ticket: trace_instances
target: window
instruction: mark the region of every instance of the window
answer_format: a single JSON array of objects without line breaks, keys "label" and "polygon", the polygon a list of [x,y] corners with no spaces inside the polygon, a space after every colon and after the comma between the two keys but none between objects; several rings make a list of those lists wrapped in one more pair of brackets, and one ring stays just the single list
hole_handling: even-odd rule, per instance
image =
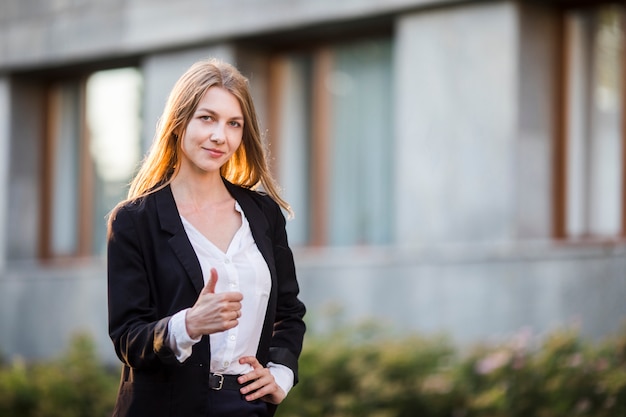
[{"label": "window", "polygon": [[271,131],[276,133],[273,144],[278,150],[278,175],[287,200],[292,204],[299,221],[288,223],[290,238],[293,244],[338,246],[384,244],[391,242],[392,225],[391,220],[391,164],[394,129],[392,125],[392,44],[388,39],[353,42],[319,48],[315,51],[284,54],[274,58],[271,72],[275,101],[271,107],[276,115]]},{"label": "window", "polygon": [[608,4],[592,7],[568,10],[564,13],[563,28],[563,48],[564,52],[562,114],[561,130],[557,140],[557,195],[555,231],[556,237],[571,239],[596,238],[617,238],[626,236],[626,211],[625,198],[626,176],[625,87],[624,8],[616,4]]},{"label": "window", "polygon": [[117,202],[124,198],[127,185],[140,158],[140,99],[141,79],[139,74],[133,67],[96,72],[85,78],[59,81],[52,83],[48,91],[47,108],[47,133],[44,143],[44,163],[42,219],[42,231],[40,252],[41,258],[59,258],[85,256],[105,253],[106,215]]}]

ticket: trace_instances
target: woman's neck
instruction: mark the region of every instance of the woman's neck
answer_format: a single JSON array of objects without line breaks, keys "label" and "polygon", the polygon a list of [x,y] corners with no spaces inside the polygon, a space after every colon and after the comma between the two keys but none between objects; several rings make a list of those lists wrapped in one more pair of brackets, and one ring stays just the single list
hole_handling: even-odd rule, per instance
[{"label": "woman's neck", "polygon": [[202,175],[189,175],[183,172],[179,172],[179,174],[172,180],[171,185],[172,192],[176,201],[177,205],[182,206],[195,211],[228,201],[232,199],[219,173]]}]

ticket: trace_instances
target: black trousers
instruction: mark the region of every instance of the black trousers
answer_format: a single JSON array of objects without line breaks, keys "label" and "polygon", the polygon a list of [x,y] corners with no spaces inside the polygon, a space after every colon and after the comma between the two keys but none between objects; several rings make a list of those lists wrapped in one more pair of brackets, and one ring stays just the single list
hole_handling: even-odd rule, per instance
[{"label": "black trousers", "polygon": [[218,391],[214,390],[210,390],[208,400],[209,404],[207,417],[269,417],[268,404],[262,400],[258,400],[250,402],[246,400],[242,394],[236,390],[223,389]]}]

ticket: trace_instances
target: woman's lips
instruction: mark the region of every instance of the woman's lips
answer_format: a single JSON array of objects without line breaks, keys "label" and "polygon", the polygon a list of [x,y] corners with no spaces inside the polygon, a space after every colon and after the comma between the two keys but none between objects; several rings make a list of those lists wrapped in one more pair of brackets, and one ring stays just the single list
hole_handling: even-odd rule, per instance
[{"label": "woman's lips", "polygon": [[214,158],[218,158],[222,156],[225,152],[222,151],[217,149],[211,148],[205,148],[209,155]]}]

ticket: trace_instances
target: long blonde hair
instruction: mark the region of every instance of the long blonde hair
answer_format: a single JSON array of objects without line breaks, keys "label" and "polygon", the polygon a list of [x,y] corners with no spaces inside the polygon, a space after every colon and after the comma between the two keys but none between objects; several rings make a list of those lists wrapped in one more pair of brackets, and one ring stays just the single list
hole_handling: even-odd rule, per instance
[{"label": "long blonde hair", "polygon": [[242,143],[234,154],[221,168],[221,175],[232,183],[247,188],[254,189],[260,185],[266,193],[291,215],[292,211],[288,203],[280,197],[278,188],[270,173],[266,153],[261,136],[255,109],[249,90],[248,81],[234,66],[216,59],[210,59],[196,62],[181,76],[172,89],[158,124],[154,141],[139,170],[130,185],[127,199],[121,202],[118,207],[129,201],[140,199],[168,185],[176,175],[180,167],[181,151],[180,142],[185,133],[186,128],[202,97],[210,87],[217,86],[225,89],[235,96],[239,102],[244,118]]}]

